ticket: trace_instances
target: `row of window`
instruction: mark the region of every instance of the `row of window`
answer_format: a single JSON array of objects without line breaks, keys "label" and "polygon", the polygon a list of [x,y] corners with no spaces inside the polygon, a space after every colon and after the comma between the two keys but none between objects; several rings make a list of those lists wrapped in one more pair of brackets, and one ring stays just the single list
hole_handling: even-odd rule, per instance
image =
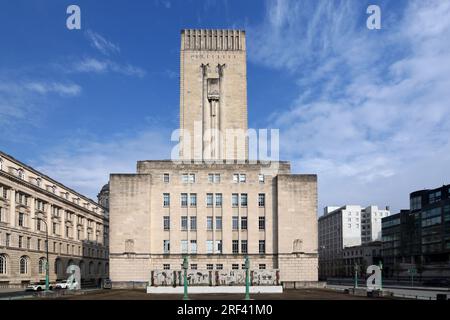
[{"label": "row of window", "polygon": [[[206,264],[206,270],[214,270],[214,264]],[[190,269],[193,270],[198,270],[198,265],[196,264],[190,264]],[[171,268],[170,264],[163,264],[163,269],[166,270],[170,270]],[[216,270],[223,270],[223,264],[216,264]],[[262,270],[266,269],[266,264],[259,264],[258,267],[261,271]],[[232,269],[234,270],[238,270],[239,268],[239,264],[232,264]],[[241,268],[244,270],[246,269],[245,264],[241,264]],[[182,265],[181,268],[183,267]]]},{"label": "row of window", "polygon": [[[29,206],[30,196],[24,193],[20,192],[16,192],[15,196],[15,200],[18,205]],[[4,200],[9,198],[8,192],[8,188],[0,185],[0,195]],[[90,209],[95,213],[98,213],[99,209],[95,205],[91,208],[91,203],[87,202],[83,202],[83,208]],[[46,190],[56,195],[56,186],[47,186]],[[60,192],[60,196],[69,201],[69,196],[70,196],[69,192]],[[72,202],[80,206],[80,197],[73,197]],[[38,210],[44,210],[43,201],[40,201],[40,203],[36,203]],[[41,181],[38,177],[36,180],[36,186],[41,187]]]},{"label": "row of window", "polygon": [[[195,183],[196,181],[196,174],[194,173],[184,173],[181,175],[181,179],[182,183]],[[233,182],[236,183],[246,183],[247,179],[247,178],[246,174],[240,173],[236,173],[234,174],[233,175]],[[209,173],[208,176],[208,182],[211,183],[220,183],[221,181],[221,175],[218,173]],[[164,173],[163,176],[163,182],[166,183],[170,183],[170,174],[168,173]],[[265,182],[265,178],[263,174],[259,174],[258,177],[258,181],[259,183],[263,183]]]},{"label": "row of window", "polygon": [[[215,207],[221,207],[223,202],[223,198],[222,193],[215,193],[217,194],[210,193],[206,193],[206,206],[211,208],[215,202]],[[181,193],[180,197],[180,201],[181,207],[188,207],[188,199],[190,200],[190,207],[197,207],[197,193],[190,193],[188,197],[188,193]],[[241,207],[248,207],[248,193],[243,193],[239,194],[234,192],[232,195],[232,207],[238,207],[240,202]],[[171,197],[170,193],[163,193],[163,207],[169,207],[171,202]],[[258,193],[258,207],[265,207],[265,193]]]},{"label": "row of window", "polygon": [[[82,254],[91,257],[106,257],[107,254],[106,251],[101,249],[85,248],[83,253],[81,246],[66,244],[65,251],[66,254],[78,254],[80,257]],[[32,237],[26,237],[19,235],[17,239],[17,247],[23,249],[31,249]],[[51,249],[49,246],[49,252],[63,254],[63,243],[53,242],[53,246]],[[46,250],[45,246],[46,242],[43,240],[37,238],[35,250],[40,251]],[[7,233],[5,235],[5,247],[11,247],[11,234]],[[0,234],[0,241],[1,241],[1,232]],[[0,246],[2,243],[0,242]]]},{"label": "row of window", "polygon": [[[240,229],[239,226],[239,216],[232,216],[232,230],[248,230],[248,217],[244,216],[240,218]],[[206,230],[214,230],[214,217],[208,215],[206,222]],[[168,232],[171,229],[170,224],[170,216],[163,216],[163,229]],[[181,216],[181,231],[188,231],[188,216]],[[189,220],[190,224],[190,230],[193,231],[197,230],[197,216],[191,216]],[[261,215],[258,219],[258,230],[265,230],[265,217]],[[216,216],[215,219],[216,225],[215,230],[222,230],[222,216]]]},{"label": "row of window", "polygon": [[[215,240],[217,241],[210,240],[206,240],[206,254],[222,254],[222,240]],[[232,240],[232,254],[248,254],[248,240],[241,240],[239,245],[239,240]],[[190,240],[189,243],[188,244],[188,240],[181,240],[181,251],[186,254],[189,253],[193,254],[197,254],[197,240]],[[170,240],[163,240],[163,250],[164,254],[170,254]],[[266,251],[265,240],[259,240],[259,244],[258,249],[259,254],[265,254]],[[190,242],[190,251],[189,248],[189,244]]]},{"label": "row of window", "polygon": [[[19,260],[19,273],[25,275],[29,274],[30,258],[27,256],[22,256]],[[2,254],[0,257],[0,275],[4,275],[8,274],[8,261],[7,256]],[[41,257],[38,262],[38,274],[46,274],[47,261],[45,257]],[[90,261],[89,266],[89,274],[93,274],[97,271],[98,273],[103,273],[103,268],[100,262],[98,264],[97,270],[94,267],[94,263]],[[55,259],[54,272],[57,274],[63,273],[62,267],[62,263],[59,259]],[[84,263],[82,261],[80,264],[80,268],[83,272],[84,267]],[[105,272],[108,272],[108,263],[105,266]]]}]

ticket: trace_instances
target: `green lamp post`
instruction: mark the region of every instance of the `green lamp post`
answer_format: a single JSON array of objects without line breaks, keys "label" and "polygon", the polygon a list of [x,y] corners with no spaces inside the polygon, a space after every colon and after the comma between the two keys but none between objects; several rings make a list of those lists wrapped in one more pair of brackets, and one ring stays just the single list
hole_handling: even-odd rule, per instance
[{"label": "green lamp post", "polygon": [[355,263],[354,268],[354,287],[355,289],[358,288],[358,272],[359,268],[358,264]]},{"label": "green lamp post", "polygon": [[187,277],[188,261],[188,257],[186,256],[183,257],[183,261],[184,279],[184,293],[183,300],[188,300],[188,286]]},{"label": "green lamp post", "polygon": [[246,287],[245,300],[250,300],[249,287],[250,289],[250,279],[249,275],[250,269],[250,263],[248,255],[246,255],[245,260],[246,278]]}]

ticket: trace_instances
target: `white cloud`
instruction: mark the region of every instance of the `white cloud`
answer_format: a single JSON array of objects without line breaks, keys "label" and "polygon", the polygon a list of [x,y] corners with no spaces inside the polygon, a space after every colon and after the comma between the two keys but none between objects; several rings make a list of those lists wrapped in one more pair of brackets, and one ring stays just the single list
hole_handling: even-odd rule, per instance
[{"label": "white cloud", "polygon": [[87,30],[86,33],[85,33],[90,42],[91,46],[95,48],[103,54],[106,55],[118,53],[120,53],[120,47],[117,45],[109,41],[105,38],[99,34],[91,30]]},{"label": "white cloud", "polygon": [[[3,77],[0,81],[0,124],[5,128],[10,128],[18,125],[17,121],[21,122],[24,121],[33,124],[37,122],[39,115],[48,105],[48,99],[55,95],[62,97],[75,97],[81,94],[82,88],[78,84],[67,82],[47,81],[31,79],[19,80]],[[3,137],[15,134],[7,130],[6,131]]]},{"label": "white cloud", "polygon": [[431,188],[450,182],[450,104],[450,8],[450,3],[437,1],[410,1],[402,17],[390,24],[389,12],[383,11],[384,21],[382,31],[368,31],[364,19],[358,19],[365,10],[362,4],[329,1],[311,2],[278,0],[268,2],[266,18],[263,23],[252,31],[257,36],[249,40],[250,60],[289,73],[299,86],[297,98],[288,110],[271,115],[271,126],[281,128],[281,151],[285,157],[293,160],[295,169],[319,174],[319,207],[349,203],[390,205],[396,210],[408,206],[408,194],[418,188]]},{"label": "white cloud", "polygon": [[110,173],[136,173],[136,160],[159,159],[169,159],[171,146],[170,139],[170,132],[165,128],[155,128],[144,130],[132,135],[121,135],[94,137],[85,136],[81,134],[75,139],[67,141],[45,152],[45,156],[40,159],[34,164],[36,168],[72,188],[94,199],[101,187],[108,182]]},{"label": "white cloud", "polygon": [[142,78],[146,75],[146,71],[144,69],[128,64],[120,64],[110,60],[100,60],[92,57],[88,57],[74,63],[72,66],[71,72],[76,72],[87,73],[91,72],[96,73],[103,73],[112,72],[122,74],[128,76],[134,76]]}]

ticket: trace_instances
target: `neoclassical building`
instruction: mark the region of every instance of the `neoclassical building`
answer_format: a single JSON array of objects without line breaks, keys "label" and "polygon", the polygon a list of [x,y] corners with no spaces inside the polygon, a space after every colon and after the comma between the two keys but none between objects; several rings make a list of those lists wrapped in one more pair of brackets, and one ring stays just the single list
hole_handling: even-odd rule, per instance
[{"label": "neoclassical building", "polygon": [[181,270],[183,256],[188,256],[190,270],[234,270],[243,269],[245,257],[249,257],[251,270],[278,269],[281,282],[316,282],[318,278],[317,225],[317,175],[293,174],[288,161],[253,161],[249,155],[249,139],[245,135],[247,131],[247,85],[245,32],[240,30],[182,30],[181,35],[180,76],[180,139],[178,160],[154,160],[138,161],[136,174],[111,174],[109,189],[110,223],[110,249],[111,279],[115,288],[146,286],[150,281],[152,271],[167,270]]},{"label": "neoclassical building", "polygon": [[109,217],[107,211],[97,203],[8,155],[0,151],[0,287],[23,287],[30,283],[45,280],[47,225],[48,229],[49,270],[51,282],[67,278],[66,270],[68,265],[75,264],[81,268],[82,281],[96,282],[109,276],[108,247]]}]

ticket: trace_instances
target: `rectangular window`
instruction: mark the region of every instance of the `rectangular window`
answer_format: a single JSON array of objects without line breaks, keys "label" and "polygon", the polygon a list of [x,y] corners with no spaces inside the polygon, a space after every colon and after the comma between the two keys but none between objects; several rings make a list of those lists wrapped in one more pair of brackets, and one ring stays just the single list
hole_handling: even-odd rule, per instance
[{"label": "rectangular window", "polygon": [[197,195],[196,193],[192,193],[191,195],[190,193],[190,206],[192,207],[196,207],[197,205]]},{"label": "rectangular window", "polygon": [[216,207],[222,207],[222,193],[216,193],[215,198],[216,196]]},{"label": "rectangular window", "polygon": [[232,264],[232,270],[238,270],[239,268],[239,264]]},{"label": "rectangular window", "polygon": [[421,209],[421,196],[416,197],[412,198],[411,197],[410,204],[410,209],[412,210],[416,210]]},{"label": "rectangular window", "polygon": [[214,174],[214,183],[220,183],[221,179],[220,176],[220,174]]},{"label": "rectangular window", "polygon": [[170,181],[170,175],[168,173],[164,173],[163,178],[163,182],[165,183],[169,183]]},{"label": "rectangular window", "polygon": [[207,254],[213,254],[213,241],[211,240],[207,240],[206,242],[206,246]]},{"label": "rectangular window", "polygon": [[242,193],[241,196],[241,206],[243,207],[247,207],[248,202],[247,199],[247,195],[246,193]]},{"label": "rectangular window", "polygon": [[190,269],[193,270],[197,270],[197,264],[191,264]]},{"label": "rectangular window", "polygon": [[164,216],[163,219],[163,226],[165,231],[171,230],[170,229],[170,216]]},{"label": "rectangular window", "polygon": [[208,181],[209,183],[213,183],[214,181],[214,174],[208,174]]},{"label": "rectangular window", "polygon": [[258,193],[258,206],[261,207],[265,207],[265,195],[264,193],[260,193],[259,195]]},{"label": "rectangular window", "polygon": [[213,230],[213,218],[212,216],[208,216],[207,219],[207,230]]},{"label": "rectangular window", "polygon": [[163,264],[163,270],[170,270],[170,264]]},{"label": "rectangular window", "polygon": [[222,240],[216,240],[215,251],[216,254],[221,254],[222,252]]},{"label": "rectangular window", "polygon": [[232,207],[238,207],[239,201],[239,195],[237,193],[233,193],[232,196]]},{"label": "rectangular window", "polygon": [[260,183],[264,183],[265,181],[264,175],[263,174],[259,174],[258,177],[259,184]]},{"label": "rectangular window", "polygon": [[190,249],[190,253],[195,254],[197,254],[197,240],[190,240],[191,247]]},{"label": "rectangular window", "polygon": [[164,193],[163,196],[163,206],[166,207],[170,206],[170,194],[168,193]]},{"label": "rectangular window", "polygon": [[216,269],[219,270],[223,270],[223,264],[216,264]]},{"label": "rectangular window", "polygon": [[163,250],[164,254],[169,254],[170,252],[170,240],[164,240],[163,243]]},{"label": "rectangular window", "polygon": [[233,181],[234,183],[238,183],[239,181],[239,174],[233,174]]},{"label": "rectangular window", "polygon": [[187,231],[188,227],[188,220],[187,216],[182,216],[181,219],[181,230],[183,231]]},{"label": "rectangular window", "polygon": [[262,270],[266,269],[266,264],[259,264],[259,269]]},{"label": "rectangular window", "polygon": [[265,254],[265,240],[259,240],[259,254]]},{"label": "rectangular window", "polygon": [[27,240],[27,249],[30,249],[31,245],[31,237],[28,237]]},{"label": "rectangular window", "polygon": [[245,183],[246,181],[246,175],[244,174],[239,174],[239,182],[241,183]]},{"label": "rectangular window", "polygon": [[41,249],[41,239],[38,239],[37,242],[37,250],[40,251]]},{"label": "rectangular window", "polygon": [[213,270],[213,264],[207,264],[206,266],[207,270]]},{"label": "rectangular window", "polygon": [[188,253],[188,240],[181,240],[181,250],[183,254]]},{"label": "rectangular window", "polygon": [[19,211],[19,215],[18,219],[19,217],[18,224],[19,226],[24,227],[24,215],[25,217],[24,213],[20,212]]},{"label": "rectangular window", "polygon": [[181,196],[181,207],[187,207],[188,201],[188,197],[187,193],[182,193]]},{"label": "rectangular window", "polygon": [[65,236],[68,238],[69,237],[70,229],[67,225],[65,228]]},{"label": "rectangular window", "polygon": [[211,193],[207,193],[206,202],[207,207],[209,207],[213,206],[213,194]]},{"label": "rectangular window", "polygon": [[239,241],[237,240],[232,240],[232,253],[234,254],[238,254],[239,252]]},{"label": "rectangular window", "polygon": [[197,230],[197,217],[195,216],[191,216],[190,219],[190,229],[193,231]]},{"label": "rectangular window", "polygon": [[189,183],[195,183],[195,174],[189,174]]},{"label": "rectangular window", "polygon": [[237,216],[233,216],[232,219],[232,230],[239,230],[239,217]]},{"label": "rectangular window", "polygon": [[23,236],[19,236],[18,247],[21,248],[22,248],[23,244],[22,241],[23,243]]},{"label": "rectangular window", "polygon": [[10,234],[6,234],[5,244],[8,248],[10,246],[10,242],[11,236]]},{"label": "rectangular window", "polygon": [[241,240],[241,253],[243,254],[247,254],[248,252],[248,247],[247,240]]},{"label": "rectangular window", "polygon": [[188,174],[182,174],[182,183],[188,183],[189,179],[189,178]]},{"label": "rectangular window", "polygon": [[53,222],[52,225],[52,230],[53,234],[57,234],[57,223]]},{"label": "rectangular window", "polygon": [[265,218],[264,216],[260,216],[258,220],[259,228],[259,230],[265,230]]},{"label": "rectangular window", "polygon": [[222,230],[222,217],[220,216],[216,216],[216,230]]},{"label": "rectangular window", "polygon": [[243,230],[247,230],[247,217],[241,217],[241,229]]}]

